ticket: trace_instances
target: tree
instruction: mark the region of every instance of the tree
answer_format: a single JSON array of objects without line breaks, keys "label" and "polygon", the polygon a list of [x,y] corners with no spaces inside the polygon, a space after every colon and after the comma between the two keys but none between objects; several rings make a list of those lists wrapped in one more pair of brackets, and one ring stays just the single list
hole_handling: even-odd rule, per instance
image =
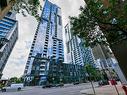
[{"label": "tree", "polygon": [[83,0],[86,1],[87,5],[87,9],[88,7],[91,13],[92,17],[94,17],[99,26],[103,32],[106,31],[121,31],[125,33],[126,35],[127,33],[127,22],[126,18],[127,12],[127,1],[123,0],[95,0],[97,1],[93,0]]},{"label": "tree", "polygon": [[39,19],[39,12],[38,14],[39,7],[41,9],[40,1],[38,0],[13,0],[11,1],[15,1],[14,5],[12,9],[13,10],[14,10],[18,13],[20,13],[21,12],[24,16],[28,16],[26,14],[26,12],[31,15],[34,16],[38,21]]},{"label": "tree", "polygon": [[13,77],[11,78],[10,78],[9,82],[12,83],[23,83],[23,82],[22,78]]},{"label": "tree", "polygon": [[100,70],[98,70],[90,64],[86,64],[85,66],[85,70],[88,74],[91,79],[96,81],[100,79],[101,79],[101,73],[98,71]]},{"label": "tree", "polygon": [[126,66],[126,62],[127,42],[127,18],[126,20],[127,14],[127,1],[125,0],[85,0],[87,5],[83,8],[83,7],[80,8],[81,12],[78,17],[70,17],[72,28],[74,34],[86,40],[85,41],[87,46],[94,46],[98,44],[105,45],[110,45],[111,49],[112,49],[114,54],[117,59],[122,70],[126,76],[127,79]]},{"label": "tree", "polygon": [[96,70],[92,65],[88,64],[86,64],[85,67],[85,69],[89,77],[89,80],[91,84],[94,94],[95,95],[96,94],[95,91],[92,80],[92,77],[94,77],[94,79],[97,74]]},{"label": "tree", "polygon": [[[79,9],[81,10],[81,14],[77,17],[70,17],[72,26],[72,30],[76,31],[73,33],[78,35],[84,38],[85,36],[86,43],[89,43],[89,45],[95,45],[95,43],[106,43],[105,39],[103,38],[107,37],[108,42],[115,43],[113,42],[119,39],[120,40],[125,34],[127,37],[127,22],[126,18],[127,12],[127,1],[112,0],[108,1],[107,2],[109,3],[102,2],[105,1],[107,0],[86,0],[86,4],[87,4],[84,8],[82,7]],[[100,30],[106,35],[104,35],[101,33],[96,33],[95,31],[97,26],[99,26]]]}]

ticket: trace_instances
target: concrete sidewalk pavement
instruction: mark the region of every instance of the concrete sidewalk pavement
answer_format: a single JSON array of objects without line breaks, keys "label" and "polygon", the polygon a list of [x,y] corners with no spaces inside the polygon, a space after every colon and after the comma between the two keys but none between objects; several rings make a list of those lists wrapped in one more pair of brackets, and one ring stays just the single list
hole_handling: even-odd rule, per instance
[{"label": "concrete sidewalk pavement", "polygon": [[[96,95],[118,95],[114,86],[112,85],[105,85],[107,86],[96,87],[95,89]],[[80,91],[83,95],[94,95],[93,92],[92,88],[90,89],[88,89]],[[125,95],[123,88],[122,90],[122,85],[116,85],[117,88],[119,92],[119,95]]]}]

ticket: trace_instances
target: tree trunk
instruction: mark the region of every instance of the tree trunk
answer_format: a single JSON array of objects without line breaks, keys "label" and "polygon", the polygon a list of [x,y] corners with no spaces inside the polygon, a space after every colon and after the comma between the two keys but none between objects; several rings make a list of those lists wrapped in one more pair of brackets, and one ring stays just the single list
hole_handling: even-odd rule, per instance
[{"label": "tree trunk", "polygon": [[127,39],[125,40],[123,40],[118,43],[111,45],[111,48],[115,56],[118,61],[118,63],[126,79],[126,83],[123,84],[127,84]]}]

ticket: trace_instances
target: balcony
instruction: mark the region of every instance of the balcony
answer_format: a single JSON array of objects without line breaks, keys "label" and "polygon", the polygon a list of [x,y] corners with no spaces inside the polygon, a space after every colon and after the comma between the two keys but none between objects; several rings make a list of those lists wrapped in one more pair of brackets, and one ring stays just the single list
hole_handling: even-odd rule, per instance
[{"label": "balcony", "polygon": [[0,2],[0,20],[5,16],[14,4],[16,0],[9,0],[11,1],[7,0],[3,0],[1,1]]},{"label": "balcony", "polygon": [[9,40],[5,38],[1,38],[0,36],[0,53],[2,53],[4,49],[6,43],[10,41]]},{"label": "balcony", "polygon": [[40,71],[45,71],[45,68],[40,68]]},{"label": "balcony", "polygon": [[38,75],[43,76],[45,75],[45,73],[41,73]]},{"label": "balcony", "polygon": [[41,64],[40,67],[45,67],[45,64]]}]

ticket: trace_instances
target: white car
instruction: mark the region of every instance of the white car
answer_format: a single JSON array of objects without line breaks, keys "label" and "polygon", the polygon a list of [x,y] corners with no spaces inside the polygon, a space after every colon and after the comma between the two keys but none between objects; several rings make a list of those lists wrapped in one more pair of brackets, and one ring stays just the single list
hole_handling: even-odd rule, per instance
[{"label": "white car", "polygon": [[24,88],[24,84],[22,83],[18,83],[20,84],[11,84],[11,86],[4,87],[2,88],[2,92],[5,92],[11,90],[15,90],[19,91]]}]

